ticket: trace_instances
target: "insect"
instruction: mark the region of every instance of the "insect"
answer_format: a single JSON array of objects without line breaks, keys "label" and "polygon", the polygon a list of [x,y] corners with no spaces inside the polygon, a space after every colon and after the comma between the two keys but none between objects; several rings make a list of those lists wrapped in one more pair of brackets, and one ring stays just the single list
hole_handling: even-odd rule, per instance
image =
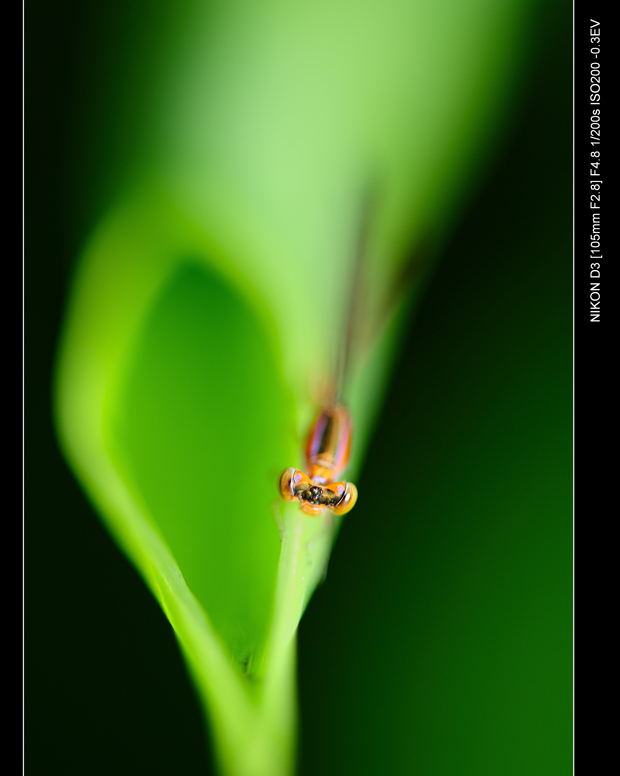
[{"label": "insect", "polygon": [[344,515],[352,509],[356,502],[358,495],[357,488],[351,482],[335,481],[345,468],[349,459],[352,434],[352,420],[348,409],[343,405],[335,403],[323,408],[310,430],[305,447],[305,454],[307,474],[300,470],[290,467],[283,472],[280,479],[280,494],[285,501],[300,500],[301,510],[306,514],[317,517],[326,506],[337,515]]},{"label": "insect", "polygon": [[363,192],[357,232],[351,281],[349,287],[350,295],[344,321],[343,335],[340,339],[340,348],[336,354],[336,367],[331,398],[325,402],[309,432],[305,447],[305,472],[293,467],[287,468],[280,477],[279,486],[280,495],[286,501],[299,501],[301,510],[308,515],[319,516],[325,507],[337,515],[347,514],[356,503],[358,494],[354,484],[338,480],[349,460],[353,425],[350,413],[340,398],[346,394],[346,383],[350,376],[352,358],[370,343],[385,325],[390,315],[406,298],[414,282],[418,280],[432,255],[432,245],[427,239],[420,242],[411,254],[402,264],[383,293],[382,303],[375,307],[375,321],[368,306],[371,285],[367,276],[368,247],[370,226],[376,213],[377,203],[377,188],[376,181]]},{"label": "insect", "polygon": [[336,358],[331,398],[325,402],[309,432],[305,447],[305,472],[293,467],[288,468],[282,473],[279,483],[280,494],[285,501],[299,501],[301,509],[306,515],[319,516],[325,507],[337,515],[343,515],[349,512],[357,501],[358,493],[355,484],[337,480],[349,462],[353,425],[350,412],[340,399],[345,392],[345,385],[349,376],[351,362],[360,332],[360,308],[363,304],[362,276],[367,255],[367,241],[370,221],[374,205],[374,190],[369,188],[363,196],[355,248],[352,277],[349,286],[350,295]]}]

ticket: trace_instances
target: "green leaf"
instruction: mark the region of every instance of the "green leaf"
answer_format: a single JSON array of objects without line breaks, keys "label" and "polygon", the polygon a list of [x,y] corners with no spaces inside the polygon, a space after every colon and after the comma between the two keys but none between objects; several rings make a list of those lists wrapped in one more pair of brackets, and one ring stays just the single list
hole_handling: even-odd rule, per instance
[{"label": "green leaf", "polygon": [[131,175],[89,239],[76,274],[59,358],[56,409],[59,435],[69,462],[121,548],[138,568],[172,624],[210,718],[222,771],[237,776],[289,774],[293,767],[296,724],[294,637],[304,609],[325,572],[339,521],[307,518],[295,507],[277,503],[277,480],[284,467],[301,464],[301,442],[331,370],[351,287],[354,249],[361,207],[369,185],[378,202],[371,229],[362,302],[369,336],[357,361],[349,399],[356,425],[349,480],[359,468],[407,310],[403,295],[391,298],[404,269],[417,271],[417,291],[423,274],[420,246],[429,241],[436,252],[473,165],[480,156],[503,100],[497,86],[511,65],[523,7],[516,1],[498,11],[493,3],[446,4],[451,14],[439,41],[425,33],[445,17],[431,6],[393,2],[393,8],[344,2],[337,5],[303,4],[293,13],[285,3],[238,4],[205,22],[196,8],[168,73],[148,135],[157,151]]}]

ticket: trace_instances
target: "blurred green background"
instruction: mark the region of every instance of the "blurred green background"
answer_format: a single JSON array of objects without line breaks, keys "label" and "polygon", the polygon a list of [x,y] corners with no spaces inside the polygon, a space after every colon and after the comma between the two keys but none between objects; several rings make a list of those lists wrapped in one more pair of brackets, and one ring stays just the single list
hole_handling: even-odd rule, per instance
[{"label": "blurred green background", "polygon": [[[571,256],[572,176],[571,5],[550,1],[540,5],[522,86],[495,151],[482,173],[411,323],[359,481],[360,499],[337,541],[326,583],[317,591],[301,623],[298,662],[301,713],[300,774],[566,774],[571,770],[572,584],[572,267]],[[71,266],[93,224],[94,215],[116,186],[115,169],[106,168],[106,110],[97,99],[103,76],[98,65],[110,45],[131,47],[132,26],[121,3],[107,2],[105,15],[76,2],[31,2],[26,9],[26,494],[25,553],[26,765],[27,773],[210,773],[212,767],[200,710],[169,625],[141,580],[115,547],[59,455],[52,428],[50,387],[54,355]],[[127,84],[114,72],[128,99],[150,99],[140,88],[139,70]],[[87,184],[93,177],[105,183],[95,191]],[[127,164],[133,142],[127,125]],[[74,145],[80,135],[93,145]]]}]

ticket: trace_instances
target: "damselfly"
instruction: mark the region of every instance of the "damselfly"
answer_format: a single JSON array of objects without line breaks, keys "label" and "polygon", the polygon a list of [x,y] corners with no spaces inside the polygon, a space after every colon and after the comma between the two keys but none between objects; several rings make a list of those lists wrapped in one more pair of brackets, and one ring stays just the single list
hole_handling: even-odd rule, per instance
[{"label": "damselfly", "polygon": [[360,310],[362,303],[362,282],[367,251],[368,234],[371,212],[374,202],[367,193],[362,204],[354,256],[352,281],[349,286],[350,297],[346,312],[340,345],[336,357],[335,379],[331,382],[334,387],[328,400],[324,402],[308,434],[305,446],[305,472],[293,467],[288,468],[282,473],[279,483],[280,494],[285,501],[299,501],[303,513],[313,516],[319,516],[325,507],[338,515],[344,515],[352,509],[356,502],[358,495],[356,486],[349,482],[337,480],[348,464],[351,449],[353,422],[350,413],[343,400],[356,338],[359,334]]},{"label": "damselfly", "polygon": [[[280,494],[285,501],[299,501],[302,511],[308,515],[319,516],[325,507],[338,515],[344,515],[354,507],[358,496],[355,484],[337,480],[347,465],[351,449],[353,422],[344,400],[354,355],[369,348],[375,338],[385,327],[389,319],[407,298],[412,288],[421,281],[434,255],[434,243],[430,234],[422,235],[411,252],[407,254],[383,289],[371,289],[368,274],[368,245],[370,228],[375,216],[377,190],[373,187],[367,190],[362,203],[356,242],[352,278],[348,286],[350,295],[346,311],[343,333],[337,353],[333,389],[323,404],[308,434],[305,449],[305,472],[291,466],[282,473],[279,483]],[[372,296],[373,305],[367,304]]]}]

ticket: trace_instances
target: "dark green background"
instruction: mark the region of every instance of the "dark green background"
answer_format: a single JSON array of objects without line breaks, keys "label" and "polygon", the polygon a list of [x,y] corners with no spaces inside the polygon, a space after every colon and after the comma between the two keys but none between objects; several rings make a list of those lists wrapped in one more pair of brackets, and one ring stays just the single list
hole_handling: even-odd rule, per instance
[{"label": "dark green background", "polygon": [[[339,536],[325,585],[316,592],[300,627],[301,774],[522,774],[548,776],[572,772],[572,286],[571,5],[552,2],[542,16],[523,93],[492,164],[482,176],[412,322],[358,486],[361,498]],[[97,203],[82,194],[84,181],[101,170],[101,148],[69,146],[68,124],[83,114],[91,123],[97,56],[104,52],[122,4],[108,2],[106,16],[98,19],[75,3],[29,3],[26,16],[26,311],[25,734],[27,774],[209,773],[211,766],[199,708],[168,622],[140,579],[116,549],[61,458],[52,432],[50,378],[72,259],[78,254]],[[96,32],[90,49],[76,41],[86,18]]]}]

